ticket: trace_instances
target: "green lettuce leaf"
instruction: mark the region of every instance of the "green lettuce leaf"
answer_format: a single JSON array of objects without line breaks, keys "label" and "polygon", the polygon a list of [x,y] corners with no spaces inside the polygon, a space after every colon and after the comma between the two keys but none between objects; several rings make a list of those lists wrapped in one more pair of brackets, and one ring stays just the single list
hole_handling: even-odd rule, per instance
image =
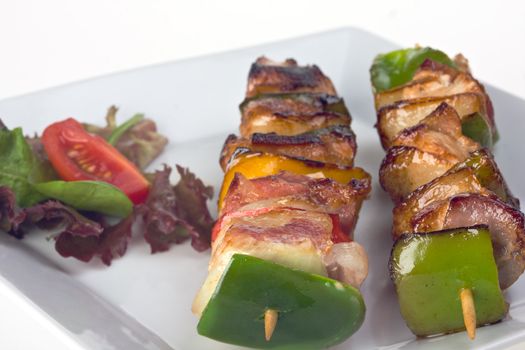
[{"label": "green lettuce leaf", "polygon": [[45,167],[44,163],[39,161],[35,156],[24,136],[21,128],[17,128],[11,131],[5,128],[0,129],[0,186],[7,186],[13,190],[16,196],[16,203],[21,207],[27,207],[33,205],[46,198],[45,196],[35,190],[31,184],[49,180],[50,171]]}]

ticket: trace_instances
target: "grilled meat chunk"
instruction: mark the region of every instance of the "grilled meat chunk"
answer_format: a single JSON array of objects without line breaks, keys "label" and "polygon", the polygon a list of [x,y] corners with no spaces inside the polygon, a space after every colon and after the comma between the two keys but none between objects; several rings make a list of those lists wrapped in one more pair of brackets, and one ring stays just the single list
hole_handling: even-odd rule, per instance
[{"label": "grilled meat chunk", "polygon": [[350,114],[346,108],[342,99],[331,95],[323,94],[294,93],[292,94],[280,94],[264,95],[246,99],[240,106],[242,118],[240,129],[241,137],[248,138],[254,133],[270,133],[274,132],[281,135],[294,135],[334,125],[341,125],[348,126],[351,120]]},{"label": "grilled meat chunk", "polygon": [[455,109],[461,120],[475,113],[479,113],[483,116],[486,115],[485,108],[485,101],[483,95],[476,93],[462,93],[454,95],[437,97],[429,97],[400,101],[388,106],[380,108],[377,114],[378,118],[376,126],[378,130],[384,150],[392,146],[392,142],[397,136],[401,132],[405,129],[416,125],[427,116],[433,112],[440,104],[444,102]]},{"label": "grilled meat chunk", "polygon": [[429,60],[426,60],[418,70],[410,82],[401,86],[375,94],[375,104],[377,109],[393,104],[398,101],[414,99],[426,97],[438,97],[454,95],[469,92],[478,93],[482,95],[486,101],[487,111],[491,110],[491,102],[482,85],[467,72],[457,70],[446,65]]},{"label": "grilled meat chunk", "polygon": [[316,65],[310,66],[298,66],[297,62],[293,59],[287,59],[283,62],[279,62],[273,61],[265,57],[259,57],[251,67],[249,74],[246,96],[250,97],[262,94],[299,92],[322,93],[336,95],[335,89],[331,81],[322,72]]},{"label": "grilled meat chunk", "polygon": [[229,135],[225,142],[221,155],[220,161],[222,169],[226,170],[228,164],[237,150],[242,149],[248,150],[252,152],[262,152],[282,155],[294,158],[305,159],[327,163],[337,164],[343,166],[352,166],[356,148],[355,136],[348,126],[334,126],[327,128],[318,130],[297,135],[287,136],[274,133],[263,134],[259,133],[252,134],[249,138],[238,138],[234,135]]},{"label": "grilled meat chunk", "polygon": [[344,100],[340,97],[323,93],[284,93],[280,94],[258,95],[254,97],[247,98],[240,104],[239,108],[242,116],[247,114],[254,109],[259,109],[284,115],[297,114],[312,115],[327,112],[350,116],[349,112],[345,105]]},{"label": "grilled meat chunk", "polygon": [[400,201],[417,188],[441,175],[458,163],[464,161],[470,153],[479,149],[481,145],[462,135],[461,130],[461,122],[455,110],[444,102],[416,125],[403,130],[392,142],[392,147],[388,149],[387,154],[382,163],[380,170],[380,183],[396,203]]},{"label": "grilled meat chunk", "polygon": [[413,217],[424,208],[432,203],[441,201],[458,194],[473,193],[489,196],[495,196],[493,193],[484,188],[477,178],[474,172],[471,168],[466,167],[452,172],[448,172],[445,174],[418,188],[413,192],[409,194],[407,198],[396,206],[393,210],[393,226],[392,230],[393,238],[396,239],[405,233],[409,233],[412,228],[411,222]]}]

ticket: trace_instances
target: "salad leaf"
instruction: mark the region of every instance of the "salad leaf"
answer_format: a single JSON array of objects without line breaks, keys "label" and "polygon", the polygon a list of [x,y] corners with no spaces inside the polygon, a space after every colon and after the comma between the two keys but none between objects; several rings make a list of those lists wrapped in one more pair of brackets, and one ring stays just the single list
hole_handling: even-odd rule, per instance
[{"label": "salad leaf", "polygon": [[131,238],[133,224],[135,219],[135,215],[130,215],[117,224],[109,227],[105,227],[101,234],[83,235],[79,235],[66,230],[59,234],[56,239],[55,248],[60,255],[64,257],[72,257],[85,262],[89,262],[93,257],[98,256],[105,265],[110,266],[113,259],[117,257],[122,257],[126,252],[128,243]]},{"label": "salad leaf", "polygon": [[[210,238],[213,221],[206,204],[213,194],[213,190],[187,169],[176,165],[181,180],[173,187],[169,180],[171,169],[167,166],[153,175],[152,189],[145,204],[133,207],[128,197],[115,187],[104,182],[92,181],[65,182],[60,180],[49,161],[39,136],[24,138],[21,128],[9,131],[0,120],[0,225],[0,229],[19,239],[24,238],[24,229],[37,226],[43,229],[58,230],[54,238],[56,251],[64,257],[72,257],[87,262],[98,256],[105,265],[110,265],[113,259],[124,255],[134,227],[142,222],[144,228],[143,233],[146,240],[151,246],[152,253],[168,250],[171,244],[180,243],[191,237],[192,245],[198,252],[210,247]],[[158,133],[154,122],[138,114],[121,126],[117,126],[115,121],[116,107],[112,106],[108,111],[107,126],[102,128],[91,125],[84,125],[88,131],[102,136],[114,143],[116,148],[140,167],[144,167],[160,154],[168,140]],[[109,226],[102,214],[124,217],[118,224]]]},{"label": "salad leaf", "polygon": [[56,199],[77,209],[92,211],[118,217],[125,217],[131,214],[133,208],[133,204],[125,194],[119,189],[111,184],[99,181],[58,181],[53,181],[34,184],[35,189],[44,195],[50,198]]},{"label": "salad leaf", "polygon": [[41,177],[47,181],[59,178],[57,174],[49,160],[46,152],[39,136],[35,134],[33,137],[26,137],[26,141],[32,150],[34,156],[39,168],[42,173]]},{"label": "salad leaf", "polygon": [[113,130],[107,139],[110,144],[115,145],[125,132],[126,132],[131,128],[144,119],[144,115],[142,114],[137,114]]},{"label": "salad leaf", "polygon": [[27,217],[26,219],[28,223],[37,224],[40,228],[51,229],[60,228],[63,230],[58,236],[64,233],[68,233],[75,236],[84,237],[97,236],[101,235],[104,228],[101,224],[87,218],[74,209],[57,201],[50,200],[26,209],[25,210]]},{"label": "salad leaf", "polygon": [[99,244],[99,240],[97,236],[81,236],[75,235],[65,230],[56,237],[55,249],[63,258],[72,257],[84,262],[89,262],[95,256]]},{"label": "salad leaf", "polygon": [[82,215],[75,210],[56,201],[49,201],[28,209],[27,208],[28,216],[32,222],[48,229],[61,227],[61,231],[55,236],[55,248],[60,255],[64,257],[73,257],[84,262],[88,262],[97,255],[105,264],[109,266],[113,258],[124,255],[127,249],[128,242],[131,237],[131,231],[133,222],[135,218],[132,214],[114,226],[107,226],[103,217],[98,217],[99,222],[90,219]]},{"label": "salad leaf", "polygon": [[32,183],[43,181],[47,179],[47,173],[43,166],[43,164],[36,159],[31,148],[24,137],[21,128],[17,128],[11,131],[5,128],[0,129],[0,166],[0,186],[7,186],[13,190],[16,198],[16,203],[22,207],[27,207],[45,199],[42,194],[34,190]]},{"label": "salad leaf", "polygon": [[8,203],[14,204],[14,200],[6,203],[4,195],[15,197],[13,193],[8,187],[0,187],[0,212],[2,216],[0,221],[3,225],[5,218],[11,218],[10,228],[5,230],[10,234],[20,239],[24,236],[21,225],[36,225],[43,229],[60,229],[54,237],[55,241],[55,248],[62,257],[73,257],[84,262],[88,262],[97,256],[101,259],[103,263],[109,266],[114,258],[123,256],[127,249],[127,245],[131,237],[133,224],[138,217],[133,213],[115,225],[108,226],[103,216],[93,216],[89,218],[83,215],[74,209],[57,201],[47,201],[29,208],[19,210],[13,206],[10,210],[16,215],[8,216],[3,216]]},{"label": "salad leaf", "polygon": [[99,245],[96,253],[104,263],[109,266],[114,258],[123,256],[126,252],[128,243],[131,238],[133,225],[137,219],[137,214],[134,212],[128,216],[128,217],[117,224],[106,228],[99,240]]},{"label": "salad leaf", "polygon": [[0,186],[0,230],[7,232],[19,232],[19,227],[23,222],[25,220],[26,216],[25,212],[17,208],[15,194],[10,188],[5,186]]},{"label": "salad leaf", "polygon": [[149,195],[145,203],[140,209],[143,214],[145,231],[144,236],[145,240],[150,244],[152,253],[154,253],[168,250],[171,244],[178,244],[183,242],[190,237],[192,228],[189,224],[177,217],[177,202],[174,191],[169,180],[171,168],[165,166],[163,170],[155,172],[150,190]]},{"label": "salad leaf", "polygon": [[[145,203],[140,209],[143,214],[145,229],[144,237],[151,247],[151,253],[167,251],[172,244],[179,244],[191,237],[193,248],[200,252],[210,247],[210,239],[212,220],[206,205],[206,200],[211,197],[211,189],[205,186],[188,170],[178,166],[177,168],[181,176],[179,183],[173,187],[170,183],[169,179],[171,172],[171,167],[165,166],[163,170],[155,172],[148,198]],[[189,209],[192,205],[198,205],[194,208]]]},{"label": "salad leaf", "polygon": [[176,196],[177,204],[177,213],[179,217],[189,223],[200,234],[192,238],[192,245],[198,250],[206,250],[210,245],[211,239],[210,235],[214,224],[214,221],[209,212],[207,205],[207,200],[213,197],[213,186],[205,186],[201,179],[197,178],[188,168],[184,168],[179,165],[175,165],[180,176],[180,180],[173,188]]},{"label": "salad leaf", "polygon": [[143,223],[143,232],[145,240],[150,244],[152,253],[168,250],[172,244],[181,243],[191,238],[193,248],[198,251],[206,250],[210,245],[210,238],[213,221],[205,202],[212,197],[212,188],[205,184],[186,168],[176,166],[181,178],[174,187],[170,183],[171,168],[166,166],[162,170],[156,172],[152,178],[152,186],[146,203],[135,207],[131,213],[117,224],[112,226],[108,225],[103,215],[91,212],[80,212],[58,201],[51,200],[26,208],[20,208],[16,205],[15,194],[11,189],[5,186],[0,187],[0,228],[19,239],[24,237],[23,227],[28,228],[33,224],[43,229],[60,229],[55,238],[55,248],[62,257],[73,257],[86,263],[96,257],[100,258],[105,265],[110,265],[113,259],[124,255],[135,224]]},{"label": "salad leaf", "polygon": [[108,110],[106,117],[107,126],[101,127],[89,124],[84,124],[85,129],[89,132],[96,134],[106,139],[131,161],[141,169],[143,169],[153,161],[163,150],[168,142],[167,138],[157,132],[157,128],[155,122],[150,119],[144,119],[140,113],[118,127],[116,123],[116,114],[118,110],[115,106],[111,106]]},{"label": "salad leaf", "polygon": [[137,165],[140,169],[144,169],[146,167],[156,158],[157,158],[164,149],[168,141],[165,137],[157,132],[157,128],[155,122],[149,119],[144,119],[129,129],[120,138],[114,146],[131,161]]}]

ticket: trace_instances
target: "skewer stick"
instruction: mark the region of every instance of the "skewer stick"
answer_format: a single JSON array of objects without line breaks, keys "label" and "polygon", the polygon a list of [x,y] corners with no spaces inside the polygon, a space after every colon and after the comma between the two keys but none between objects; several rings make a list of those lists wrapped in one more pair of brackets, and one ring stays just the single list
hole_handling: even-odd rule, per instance
[{"label": "skewer stick", "polygon": [[278,318],[278,314],[277,310],[267,309],[264,314],[264,321],[265,337],[266,341],[270,341],[271,338],[276,326]]},{"label": "skewer stick", "polygon": [[462,308],[464,322],[468,336],[472,341],[475,337],[476,329],[476,314],[473,296],[471,289],[462,289],[460,293],[461,306]]}]

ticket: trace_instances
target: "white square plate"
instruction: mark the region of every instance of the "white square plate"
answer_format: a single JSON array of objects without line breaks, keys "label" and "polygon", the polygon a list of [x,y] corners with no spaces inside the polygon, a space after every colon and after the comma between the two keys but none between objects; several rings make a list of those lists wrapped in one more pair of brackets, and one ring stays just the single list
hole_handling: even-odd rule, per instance
[{"label": "white square plate", "polygon": [[[496,325],[479,329],[475,340],[470,342],[464,333],[418,340],[410,333],[400,315],[393,287],[388,276],[387,263],[392,243],[390,236],[392,204],[377,182],[378,167],[384,154],[374,127],[375,119],[368,70],[375,54],[398,48],[393,43],[357,29],[346,28],[266,45],[134,70],[72,84],[0,102],[0,115],[9,127],[22,126],[26,133],[41,131],[49,123],[72,116],[80,120],[103,124],[106,107],[114,103],[120,107],[119,118],[129,117],[136,112],[143,112],[157,121],[161,131],[169,137],[171,143],[152,169],[164,163],[188,166],[218,191],[223,176],[217,161],[225,135],[237,131],[240,118],[237,106],[243,98],[248,70],[255,58],[263,54],[273,59],[296,58],[300,64],[317,64],[333,81],[340,95],[344,97],[353,118],[352,126],[358,139],[357,164],[371,173],[374,178],[372,196],[363,206],[355,235],[356,239],[364,245],[370,257],[370,273],[362,289],[367,307],[366,319],[361,329],[349,340],[336,348],[429,349],[461,348],[494,349],[515,344],[525,339],[525,277],[505,292],[511,305],[509,318]],[[197,320],[189,311],[192,299],[206,276],[209,252],[197,253],[187,244],[173,246],[170,252],[150,255],[148,245],[140,238],[134,238],[126,255],[107,268],[97,261],[88,264],[60,257],[42,232],[34,232],[21,242],[6,235],[0,235],[0,282],[11,286],[62,331],[87,349],[229,349],[233,347],[196,335]],[[525,109],[525,101],[500,90],[487,87],[495,106],[496,118],[501,138],[495,149],[496,158],[514,194],[521,199],[525,198],[522,157],[525,120],[520,115]]]}]

